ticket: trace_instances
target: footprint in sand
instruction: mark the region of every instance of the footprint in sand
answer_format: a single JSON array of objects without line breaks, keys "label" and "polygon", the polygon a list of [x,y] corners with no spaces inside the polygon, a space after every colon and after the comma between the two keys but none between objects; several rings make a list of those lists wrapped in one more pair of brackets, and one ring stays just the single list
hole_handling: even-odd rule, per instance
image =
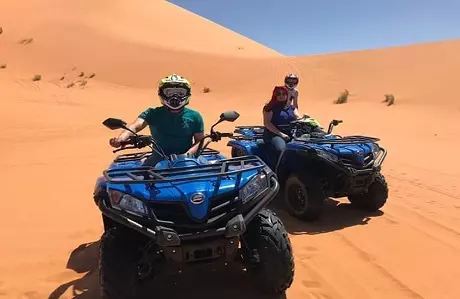
[{"label": "footprint in sand", "polygon": [[43,295],[40,295],[38,292],[34,291],[29,291],[22,294],[21,299],[42,299],[43,297]]},{"label": "footprint in sand", "polygon": [[307,251],[311,252],[315,252],[319,250],[315,247],[311,246],[307,246],[302,249],[305,249]]}]

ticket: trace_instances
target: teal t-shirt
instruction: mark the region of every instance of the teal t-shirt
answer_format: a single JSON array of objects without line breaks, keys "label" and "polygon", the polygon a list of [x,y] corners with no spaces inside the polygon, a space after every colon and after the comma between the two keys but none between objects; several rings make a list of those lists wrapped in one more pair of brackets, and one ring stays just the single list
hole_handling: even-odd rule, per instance
[{"label": "teal t-shirt", "polygon": [[152,137],[153,137],[158,145],[163,149],[166,154],[181,154],[186,152],[193,144],[193,133],[204,133],[204,123],[200,113],[192,109],[185,107],[182,112],[176,113],[170,112],[166,107],[162,106],[161,107],[149,108],[142,112],[138,117],[143,119],[148,123]]}]

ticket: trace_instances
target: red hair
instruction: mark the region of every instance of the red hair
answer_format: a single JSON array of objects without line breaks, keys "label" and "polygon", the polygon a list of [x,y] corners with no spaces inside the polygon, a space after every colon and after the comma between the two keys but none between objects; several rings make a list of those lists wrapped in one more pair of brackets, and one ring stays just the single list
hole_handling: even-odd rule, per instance
[{"label": "red hair", "polygon": [[274,108],[278,106],[284,107],[288,99],[287,96],[285,101],[281,102],[276,99],[276,95],[278,91],[283,91],[288,97],[289,92],[288,88],[285,86],[275,86],[272,93],[272,97],[270,101],[264,106],[263,110],[266,111],[270,111]]}]

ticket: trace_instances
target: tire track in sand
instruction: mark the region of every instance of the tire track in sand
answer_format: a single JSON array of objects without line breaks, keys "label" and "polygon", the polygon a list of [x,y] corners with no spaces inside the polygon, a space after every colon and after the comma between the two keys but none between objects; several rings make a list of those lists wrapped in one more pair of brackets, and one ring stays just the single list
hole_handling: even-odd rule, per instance
[{"label": "tire track in sand", "polygon": [[[425,298],[392,274],[385,268],[375,261],[376,259],[338,232],[333,232],[322,237],[322,239],[327,239],[317,245],[317,253],[312,256],[305,255],[305,249],[295,250],[298,257],[296,273],[296,284],[302,283],[301,288],[312,298],[319,296],[326,298],[340,299],[345,298],[355,299],[386,298],[413,298],[420,299]],[[305,280],[306,276],[311,279]]]},{"label": "tire track in sand", "polygon": [[392,284],[408,298],[422,299],[425,298],[412,289],[392,274],[384,267],[378,263],[375,258],[355,244],[343,235],[341,233],[337,233],[337,235],[341,240],[344,243],[355,252],[362,260],[371,265],[378,271],[381,276],[388,280]]},{"label": "tire track in sand", "polygon": [[[356,225],[324,234],[311,234],[307,236],[292,235],[296,258],[296,286],[313,299],[321,296],[335,298],[421,298],[446,299],[455,298],[458,283],[454,277],[460,277],[460,269],[454,265],[460,261],[460,236],[456,230],[440,224],[421,213],[405,207],[406,198],[399,196],[397,188],[396,195],[390,196],[384,215],[380,217],[373,217],[366,225]],[[286,222],[296,221],[297,230],[303,224],[287,215],[282,215]],[[420,198],[424,193],[418,192],[410,200]],[[404,182],[398,187],[405,191],[408,184]],[[305,231],[309,230],[310,225],[304,225]],[[300,238],[298,246],[296,240]],[[317,248],[313,252],[310,248]],[[440,199],[450,200],[446,197]]]}]

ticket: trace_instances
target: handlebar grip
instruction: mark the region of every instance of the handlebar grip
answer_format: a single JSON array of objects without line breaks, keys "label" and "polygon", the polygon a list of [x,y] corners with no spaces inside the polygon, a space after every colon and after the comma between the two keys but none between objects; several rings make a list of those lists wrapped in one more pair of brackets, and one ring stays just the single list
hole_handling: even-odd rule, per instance
[{"label": "handlebar grip", "polygon": [[232,137],[233,135],[233,133],[221,133],[221,135],[220,133],[221,137]]},{"label": "handlebar grip", "polygon": [[127,140],[129,141],[120,142],[120,146],[124,146],[133,144],[133,141],[131,140]]}]

